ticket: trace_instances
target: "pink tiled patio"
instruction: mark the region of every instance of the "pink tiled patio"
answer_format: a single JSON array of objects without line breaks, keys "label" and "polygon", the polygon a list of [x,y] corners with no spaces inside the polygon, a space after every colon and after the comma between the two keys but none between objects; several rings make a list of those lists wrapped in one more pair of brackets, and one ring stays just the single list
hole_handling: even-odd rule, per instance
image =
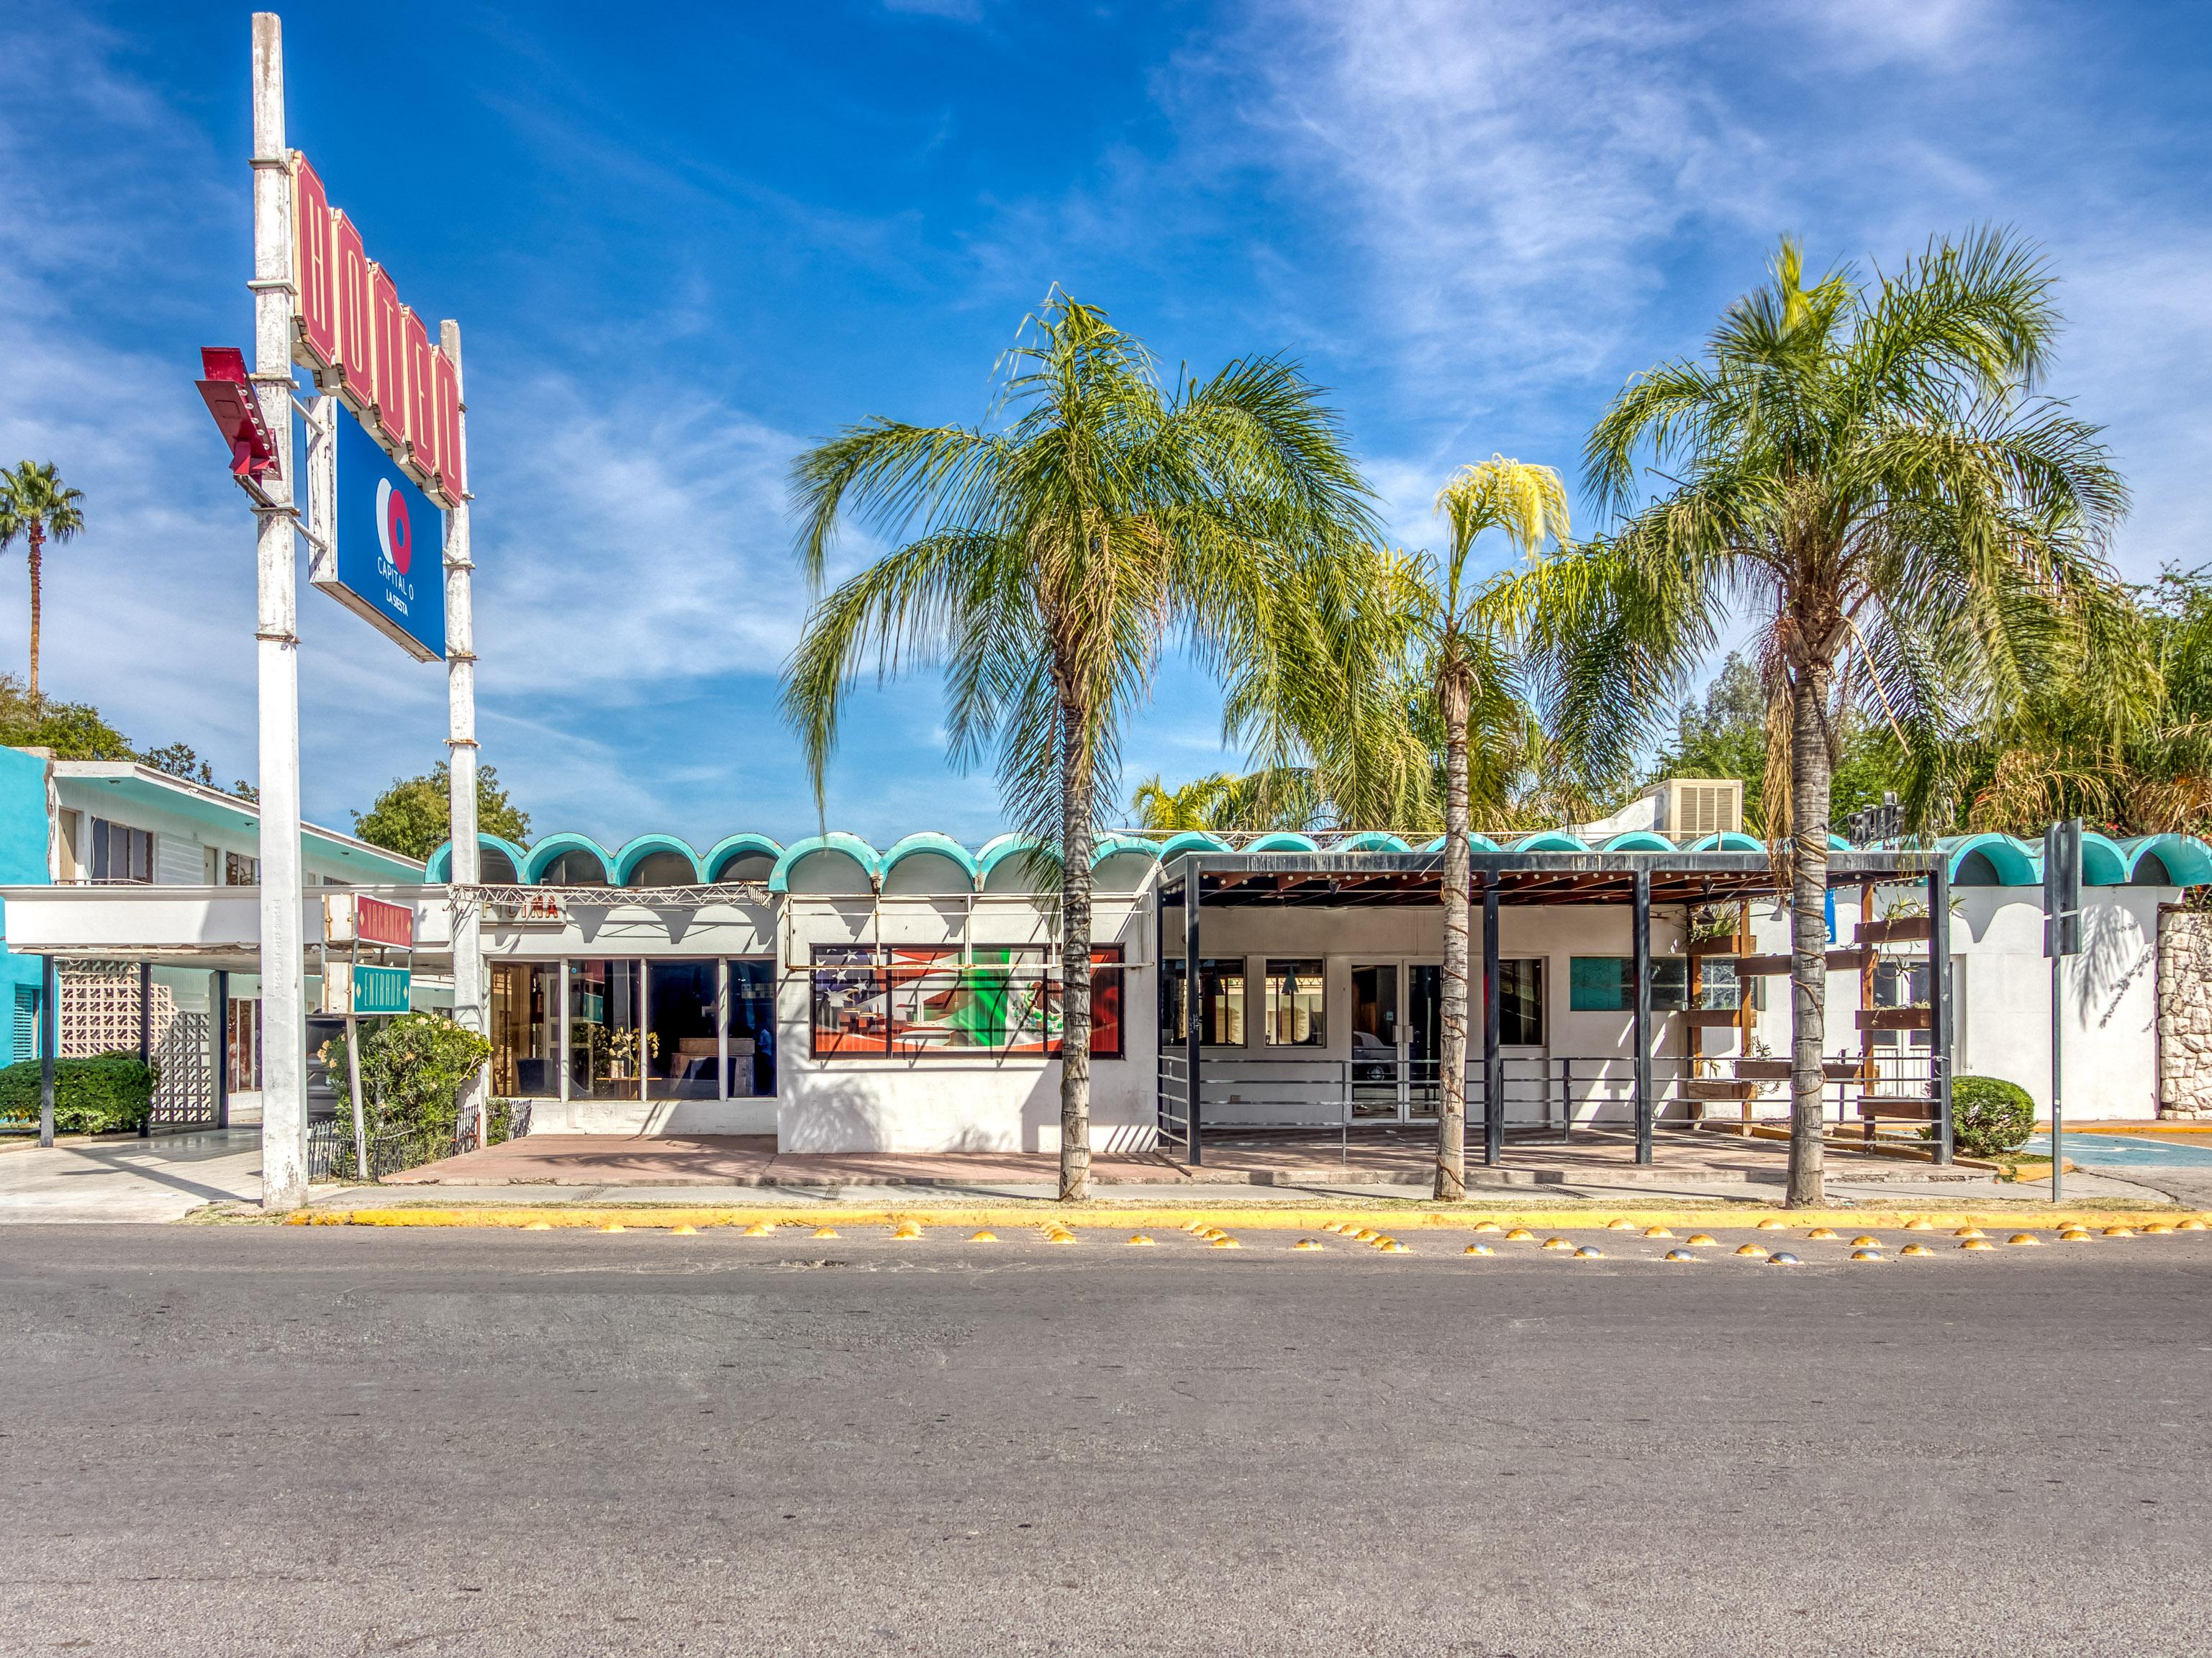
[{"label": "pink tiled patio", "polygon": [[[1056,1155],[1013,1153],[779,1153],[771,1137],[652,1137],[536,1134],[390,1176],[386,1183],[411,1185],[701,1186],[776,1187],[1046,1185],[1057,1180]],[[1334,1136],[1263,1135],[1209,1140],[1200,1168],[1153,1152],[1094,1154],[1093,1177],[1099,1185],[1426,1183],[1434,1147],[1434,1128],[1417,1124],[1403,1129],[1360,1132],[1342,1146]],[[1776,1142],[1701,1135],[1664,1139],[1656,1164],[1638,1169],[1626,1140],[1587,1137],[1573,1141],[1510,1141],[1502,1170],[1486,1170],[1473,1158],[1469,1179],[1535,1182],[1625,1184],[1770,1181],[1782,1177],[1784,1148]],[[1834,1172],[1894,1170],[1897,1163],[1830,1148]]]}]

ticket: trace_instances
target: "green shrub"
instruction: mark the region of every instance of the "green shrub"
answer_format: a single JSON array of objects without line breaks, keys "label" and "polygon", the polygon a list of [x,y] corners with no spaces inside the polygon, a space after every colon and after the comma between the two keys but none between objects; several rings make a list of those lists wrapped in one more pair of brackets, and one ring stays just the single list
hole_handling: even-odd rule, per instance
[{"label": "green shrub", "polygon": [[1952,1108],[1954,1150],[1960,1154],[1975,1157],[1996,1157],[2018,1150],[2033,1133],[2035,1119],[2034,1103],[2026,1090],[2008,1081],[1978,1076],[1960,1076],[1952,1083]]},{"label": "green shrub", "polygon": [[[94,1056],[58,1058],[55,1063],[55,1130],[61,1133],[94,1133],[135,1131],[150,1118],[153,1092],[159,1078],[159,1066],[141,1061],[132,1052],[112,1052]],[[0,1068],[0,1117],[36,1121],[40,1114],[41,1061],[33,1058]]]},{"label": "green shrub", "polygon": [[[365,1116],[371,1138],[393,1135],[407,1140],[422,1160],[441,1157],[452,1151],[460,1089],[490,1055],[490,1043],[441,1013],[414,1011],[386,1021],[359,1036]],[[321,1055],[342,1102],[341,1115],[349,1120],[348,1061],[343,1037],[326,1042]]]}]

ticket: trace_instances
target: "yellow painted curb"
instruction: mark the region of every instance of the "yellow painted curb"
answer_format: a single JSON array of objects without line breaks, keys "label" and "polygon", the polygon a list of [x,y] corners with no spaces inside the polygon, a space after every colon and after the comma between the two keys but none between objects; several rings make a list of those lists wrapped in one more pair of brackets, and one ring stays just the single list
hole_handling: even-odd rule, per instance
[{"label": "yellow painted curb", "polygon": [[[1064,1218],[1035,1206],[977,1206],[925,1210],[849,1209],[799,1211],[754,1206],[606,1206],[589,1207],[520,1203],[442,1207],[387,1206],[301,1210],[284,1218],[289,1225],[520,1230],[542,1222],[547,1229],[597,1230],[612,1224],[629,1230],[732,1229],[753,1237],[807,1229],[833,1218],[839,1227],[1018,1227],[1065,1230],[1066,1224],[1204,1232],[1230,1230],[1382,1234],[1358,1221],[1387,1218],[1393,1232],[1520,1233],[1605,1230],[1604,1218],[1584,1210],[1541,1209],[1476,1215],[1436,1211],[1363,1211],[1357,1220],[1340,1212],[1291,1206],[1208,1210],[1197,1217],[1182,1208],[1118,1207],[1069,1212]],[[2177,1232],[2204,1230],[2178,1220],[2174,1211],[2021,1211],[1954,1210],[1942,1217],[1946,1227],[2113,1228],[2119,1236],[2160,1224]],[[1784,1225],[1815,1226],[1834,1218],[1832,1212],[1668,1209],[1644,1212],[1645,1227],[1692,1228],[1712,1233],[1759,1230],[1761,1219],[1781,1218]],[[1937,1224],[1911,1211],[1848,1211],[1850,1224],[1865,1229],[1936,1231]]]}]

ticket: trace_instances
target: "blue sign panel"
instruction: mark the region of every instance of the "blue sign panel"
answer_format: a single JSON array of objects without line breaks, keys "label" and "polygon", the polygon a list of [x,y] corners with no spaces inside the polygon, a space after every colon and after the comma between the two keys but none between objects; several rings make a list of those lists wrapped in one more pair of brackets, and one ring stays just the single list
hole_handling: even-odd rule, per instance
[{"label": "blue sign panel", "polygon": [[441,659],[445,653],[445,577],[442,556],[442,513],[348,413],[337,418],[336,580],[317,582],[422,661]]},{"label": "blue sign panel", "polygon": [[352,968],[352,1012],[360,1017],[403,1014],[409,1011],[411,975],[409,969],[379,966],[356,965]]}]

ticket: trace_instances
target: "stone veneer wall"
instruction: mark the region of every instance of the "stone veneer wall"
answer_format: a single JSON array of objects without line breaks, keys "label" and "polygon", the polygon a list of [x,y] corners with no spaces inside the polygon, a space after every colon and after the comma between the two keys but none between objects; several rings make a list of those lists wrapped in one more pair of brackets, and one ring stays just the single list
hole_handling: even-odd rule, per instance
[{"label": "stone veneer wall", "polygon": [[2161,908],[2158,931],[2157,993],[2160,1116],[2212,1118],[2212,914]]}]

